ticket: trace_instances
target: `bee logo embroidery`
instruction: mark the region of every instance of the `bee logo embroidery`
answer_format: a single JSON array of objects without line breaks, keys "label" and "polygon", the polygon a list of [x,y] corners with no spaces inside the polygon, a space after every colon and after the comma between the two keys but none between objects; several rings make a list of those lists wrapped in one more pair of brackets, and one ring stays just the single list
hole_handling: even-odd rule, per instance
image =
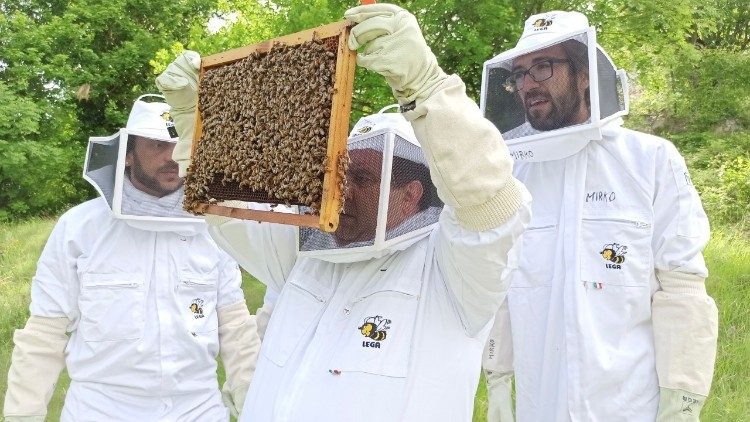
[{"label": "bee logo embroidery", "polygon": [[203,309],[202,307],[204,302],[201,298],[197,298],[192,301],[192,302],[189,308],[194,315],[194,318],[198,319],[204,317],[203,313]]},{"label": "bee logo embroidery", "polygon": [[535,21],[532,25],[537,29],[535,30],[545,29],[552,24],[553,21],[549,19],[545,19],[541,18]]},{"label": "bee logo embroidery", "polygon": [[369,132],[373,129],[372,128],[371,126],[364,126],[360,128],[356,131],[360,134],[364,134]]},{"label": "bee logo embroidery", "polygon": [[174,125],[173,119],[169,111],[166,111],[160,115],[165,121],[166,127],[171,138],[175,138],[179,136],[178,135],[176,129]]},{"label": "bee logo embroidery", "polygon": [[611,262],[606,265],[607,268],[618,269],[622,267],[619,265],[625,261],[625,255],[627,252],[627,246],[623,246],[617,243],[613,243],[604,245],[603,249],[600,254],[604,260]]},{"label": "bee logo embroidery", "polygon": [[365,319],[363,324],[358,328],[362,335],[375,341],[363,341],[362,347],[369,347],[380,348],[380,341],[386,340],[387,334],[387,330],[389,330],[391,321],[390,319],[386,319],[378,315],[379,316],[369,317]]}]

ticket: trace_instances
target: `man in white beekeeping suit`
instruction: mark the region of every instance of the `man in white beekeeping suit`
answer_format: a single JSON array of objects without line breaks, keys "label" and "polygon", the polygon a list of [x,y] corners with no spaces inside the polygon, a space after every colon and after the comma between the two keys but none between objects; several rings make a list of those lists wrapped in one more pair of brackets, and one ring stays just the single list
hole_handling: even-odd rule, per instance
[{"label": "man in white beekeeping suit", "polygon": [[[664,139],[623,128],[620,116],[627,113],[627,79],[596,43],[595,32],[584,15],[576,12],[550,12],[529,17],[517,46],[485,63],[481,103],[485,115],[499,128],[515,160],[514,175],[527,186],[533,197],[531,224],[523,236],[519,270],[513,275],[505,312],[499,312],[484,361],[490,392],[490,413],[497,412],[496,420],[511,420],[508,379],[514,371],[517,419],[523,421],[696,421],[711,386],[717,339],[717,308],[703,285],[708,273],[701,253],[709,237],[708,222],[684,161],[673,145]],[[490,358],[489,348],[505,341],[512,329],[513,352],[497,352]]]},{"label": "man in white beekeeping suit", "polygon": [[[267,284],[276,303],[263,340],[258,366],[246,400],[242,420],[261,421],[470,421],[481,364],[481,354],[495,313],[505,295],[507,275],[516,266],[514,243],[529,219],[527,191],[511,176],[511,160],[496,128],[481,116],[478,106],[466,96],[461,78],[444,74],[426,43],[413,14],[388,3],[349,8],[344,17],[354,22],[348,47],[358,50],[358,63],[385,76],[401,106],[402,114],[386,113],[366,118],[353,131],[348,144],[351,161],[347,175],[344,208],[339,229],[331,235],[316,230],[236,220],[220,221],[210,229],[212,236],[251,273]],[[192,131],[199,59],[192,51],[178,58],[156,81],[169,101],[181,113],[175,118],[179,132]],[[187,165],[189,147],[176,150],[176,160]],[[437,194],[444,204],[432,197]]]},{"label": "man in white beekeeping suit", "polygon": [[[40,257],[31,290],[30,318],[23,329],[16,330],[4,408],[5,421],[43,421],[60,371],[66,367],[71,380],[61,417],[61,421],[229,421],[229,413],[241,410],[260,347],[255,321],[249,314],[240,285],[241,277],[236,262],[218,248],[208,235],[205,223],[182,210],[183,181],[171,156],[177,136],[166,102],[147,102],[143,95],[135,102],[126,127],[110,137],[90,138],[83,177],[94,185],[101,196],[72,208],[59,219]],[[216,375],[219,353],[227,375],[223,401]]]}]

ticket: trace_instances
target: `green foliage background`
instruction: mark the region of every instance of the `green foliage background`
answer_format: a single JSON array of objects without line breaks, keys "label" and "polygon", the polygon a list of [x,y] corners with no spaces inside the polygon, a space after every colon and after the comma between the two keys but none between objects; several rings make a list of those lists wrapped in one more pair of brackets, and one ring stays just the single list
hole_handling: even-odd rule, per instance
[{"label": "green foliage background", "polygon": [[[124,124],[133,101],[141,94],[156,91],[152,80],[185,47],[207,55],[342,19],[343,12],[357,2],[334,0],[241,0],[177,0],[166,2],[135,0],[113,0],[106,2],[87,0],[0,0],[0,205],[0,222],[40,215],[52,215],[95,194],[80,176],[87,137],[111,134]],[[597,29],[598,40],[619,66],[627,70],[631,81],[631,115],[626,125],[672,139],[684,153],[698,156],[689,159],[711,218],[720,223],[736,223],[747,229],[748,180],[750,108],[750,10],[744,0],[644,0],[636,2],[609,0],[415,0],[396,2],[417,14],[428,42],[446,71],[459,74],[465,80],[469,94],[478,100],[482,62],[515,44],[526,17],[537,12],[556,9],[584,11]],[[354,95],[352,121],[394,101],[382,78],[358,68]]]}]

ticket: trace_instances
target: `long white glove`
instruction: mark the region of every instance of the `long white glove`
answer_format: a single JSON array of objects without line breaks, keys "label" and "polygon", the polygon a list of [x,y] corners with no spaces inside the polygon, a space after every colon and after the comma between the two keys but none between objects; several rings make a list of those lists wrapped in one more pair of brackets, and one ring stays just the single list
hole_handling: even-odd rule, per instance
[{"label": "long white glove", "polygon": [[64,351],[68,341],[66,330],[70,322],[68,318],[55,318],[36,316],[31,315],[24,328],[15,331],[13,340],[15,345],[12,354],[11,366],[8,375],[8,387],[6,392],[3,412],[6,421],[43,421],[59,375],[65,365]]},{"label": "long white glove", "polygon": [[357,24],[352,29],[349,39],[349,48],[358,49],[358,64],[384,76],[401,104],[404,116],[412,125],[429,163],[431,177],[443,202],[455,209],[457,218],[462,227],[472,231],[483,231],[498,227],[513,216],[524,203],[524,187],[511,176],[512,161],[496,127],[484,118],[475,103],[467,97],[463,83],[457,76],[447,76],[439,67],[434,55],[426,44],[415,17],[398,6],[380,3],[355,7],[345,12],[345,17]]},{"label": "long white glove", "polygon": [[268,287],[265,294],[263,305],[256,312],[257,325],[258,329],[258,334],[262,342],[263,341],[266,330],[274,309],[279,294],[272,288]]},{"label": "long white glove", "polygon": [[496,315],[483,355],[482,366],[485,371],[488,405],[487,422],[513,422],[513,403],[511,395],[511,384],[513,373],[512,329],[508,305],[508,301],[504,300]]},{"label": "long white glove", "polygon": [[718,332],[718,311],[712,298],[707,295],[703,277],[674,271],[657,271],[657,276],[662,288],[653,295],[652,312],[655,345],[656,367],[660,388],[660,400],[657,421],[661,422],[682,421],[698,421],[701,408],[709,392],[712,380],[716,352]]},{"label": "long white glove", "polygon": [[488,403],[487,422],[512,422],[514,421],[511,391],[512,372],[499,372],[487,370],[485,373],[485,378],[487,386],[487,397]]},{"label": "long white glove", "polygon": [[250,315],[244,300],[218,309],[220,354],[226,372],[226,381],[222,389],[222,398],[232,414],[237,417],[242,410],[247,392],[254,373],[260,348],[260,339],[257,332],[256,319]]},{"label": "long white glove", "polygon": [[405,105],[414,102],[418,103],[429,96],[447,76],[439,66],[435,57],[425,41],[416,19],[411,13],[395,5],[382,3],[354,7],[346,11],[344,17],[357,24],[352,28],[348,43],[350,49],[359,51],[356,58],[358,64],[385,77],[399,103]]},{"label": "long white glove", "polygon": [[179,138],[173,152],[173,160],[177,162],[179,167],[179,177],[185,177],[189,165],[195,126],[195,116],[198,97],[198,72],[200,68],[201,58],[197,52],[186,50],[171,63],[167,67],[165,71],[157,77],[155,83],[164,96],[171,109],[170,113],[173,119]]}]

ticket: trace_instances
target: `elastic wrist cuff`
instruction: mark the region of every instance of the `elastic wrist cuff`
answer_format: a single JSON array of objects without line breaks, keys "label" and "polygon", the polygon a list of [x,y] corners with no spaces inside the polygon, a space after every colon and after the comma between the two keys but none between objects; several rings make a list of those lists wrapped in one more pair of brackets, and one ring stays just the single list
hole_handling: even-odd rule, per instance
[{"label": "elastic wrist cuff", "polygon": [[663,271],[657,270],[656,275],[659,280],[661,288],[665,293],[696,295],[706,295],[705,280],[703,277],[697,275],[672,271]]},{"label": "elastic wrist cuff", "polygon": [[196,109],[196,106],[197,105],[193,104],[189,106],[172,106],[170,110],[171,115],[189,113],[194,113]]},{"label": "elastic wrist cuff", "polygon": [[502,225],[516,213],[522,205],[523,201],[523,193],[518,181],[514,178],[510,178],[507,184],[494,196],[488,201],[483,204],[471,206],[456,207],[455,210],[457,219],[463,228],[473,231],[484,231],[496,228]]},{"label": "elastic wrist cuff", "polygon": [[49,334],[64,334],[71,321],[66,317],[48,317],[33,315],[31,315],[27,321],[25,328],[28,329]]}]

